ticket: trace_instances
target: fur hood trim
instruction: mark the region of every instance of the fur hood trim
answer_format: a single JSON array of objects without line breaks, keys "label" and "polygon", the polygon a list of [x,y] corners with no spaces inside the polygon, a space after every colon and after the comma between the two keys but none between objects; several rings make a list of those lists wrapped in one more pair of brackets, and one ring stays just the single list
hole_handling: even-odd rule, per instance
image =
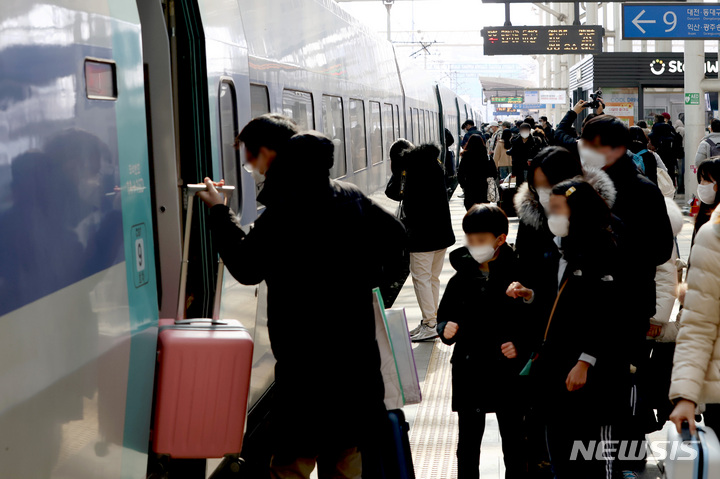
[{"label": "fur hood trim", "polygon": [[[544,221],[545,215],[544,210],[537,199],[529,188],[529,184],[525,181],[519,188],[514,198],[514,203],[519,219],[524,223],[536,229],[540,229]],[[584,172],[583,179],[595,188],[598,193],[606,202],[611,209],[614,204],[616,199],[617,193],[615,186],[609,176],[601,169],[583,167]]]}]

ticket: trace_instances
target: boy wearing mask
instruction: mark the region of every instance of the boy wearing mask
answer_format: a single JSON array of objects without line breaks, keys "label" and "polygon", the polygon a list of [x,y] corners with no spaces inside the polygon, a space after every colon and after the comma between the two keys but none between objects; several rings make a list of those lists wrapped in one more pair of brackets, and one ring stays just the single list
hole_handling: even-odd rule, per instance
[{"label": "boy wearing mask", "polygon": [[524,437],[524,409],[521,402],[522,394],[519,374],[523,366],[520,356],[525,359],[528,353],[523,350],[522,326],[517,311],[518,305],[504,294],[514,278],[518,274],[517,261],[513,250],[507,245],[508,219],[500,208],[485,204],[475,204],[463,218],[463,229],[466,234],[467,245],[450,253],[450,262],[457,272],[448,283],[438,310],[438,332],[444,344],[456,344],[451,361],[453,386],[452,409],[457,412],[459,421],[458,460],[458,479],[479,479],[480,448],[485,426],[485,414],[495,412],[498,420],[506,469],[506,478],[522,478],[527,476],[527,449]]}]

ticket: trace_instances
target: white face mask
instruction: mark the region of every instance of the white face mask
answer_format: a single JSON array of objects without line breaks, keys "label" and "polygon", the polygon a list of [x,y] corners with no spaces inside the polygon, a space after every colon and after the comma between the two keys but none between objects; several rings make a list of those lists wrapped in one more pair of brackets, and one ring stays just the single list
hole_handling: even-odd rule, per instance
[{"label": "white face mask", "polygon": [[550,215],[548,219],[548,226],[550,230],[555,236],[560,237],[564,237],[568,236],[569,232],[569,227],[570,223],[568,217],[563,215]]},{"label": "white face mask", "polygon": [[530,132],[526,131],[522,131],[521,133],[520,131],[520,136],[525,139],[526,137],[527,139],[530,135]]},{"label": "white face mask", "polygon": [[581,159],[582,164],[587,167],[602,168],[606,166],[607,162],[606,156],[602,154],[591,148],[583,147],[581,143],[579,143],[578,146],[579,155]]},{"label": "white face mask", "polygon": [[481,246],[466,246],[469,252],[475,261],[481,264],[486,262],[493,258],[495,254],[496,250],[490,245],[485,245]]},{"label": "white face mask", "polygon": [[546,213],[550,211],[550,204],[551,188],[538,188],[537,191],[539,201]]},{"label": "white face mask", "polygon": [[698,197],[701,202],[709,205],[713,205],[715,201],[716,195],[715,187],[716,183],[709,184],[699,184],[697,189],[697,193]]}]

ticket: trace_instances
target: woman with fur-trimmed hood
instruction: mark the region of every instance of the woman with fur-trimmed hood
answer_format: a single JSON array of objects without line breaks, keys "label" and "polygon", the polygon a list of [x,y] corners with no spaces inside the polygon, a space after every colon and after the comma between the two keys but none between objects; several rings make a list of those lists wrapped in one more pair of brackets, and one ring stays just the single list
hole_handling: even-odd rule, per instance
[{"label": "woman with fur-trimmed hood", "polygon": [[612,181],[606,173],[599,169],[584,168],[577,157],[563,147],[553,146],[544,149],[531,161],[527,183],[521,185],[514,199],[514,204],[520,221],[516,243],[516,249],[520,262],[524,285],[538,292],[547,292],[547,294],[537,294],[535,298],[552,298],[544,302],[539,299],[533,304],[533,309],[539,320],[529,323],[537,325],[539,331],[533,337],[541,337],[558,288],[557,272],[560,255],[557,246],[547,224],[547,212],[552,187],[571,178],[580,177],[594,187],[610,208],[615,203],[616,190]]}]

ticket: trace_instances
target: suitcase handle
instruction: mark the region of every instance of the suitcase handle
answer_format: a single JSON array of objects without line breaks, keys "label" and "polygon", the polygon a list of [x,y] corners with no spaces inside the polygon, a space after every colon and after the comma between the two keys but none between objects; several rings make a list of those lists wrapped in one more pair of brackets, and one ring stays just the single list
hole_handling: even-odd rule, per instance
[{"label": "suitcase handle", "polygon": [[[176,318],[179,320],[183,316],[185,309],[185,299],[187,280],[188,262],[194,199],[197,192],[203,191],[207,190],[207,185],[203,183],[199,184],[190,184],[186,186],[187,202],[187,209],[182,257],[180,283],[177,312]],[[223,277],[224,265],[221,258],[219,258],[218,274],[213,309],[213,319],[219,319],[220,300]],[[215,188],[220,192],[222,192],[226,199],[226,205],[230,200],[235,190],[235,186],[223,186]]]},{"label": "suitcase handle", "polygon": [[683,442],[690,442],[692,438],[688,421],[683,421],[681,425],[681,438]]},{"label": "suitcase handle", "polygon": [[175,325],[189,325],[195,323],[208,323],[212,325],[228,325],[228,322],[216,319],[208,319],[201,318],[197,319],[181,319],[183,320],[176,319],[174,322]]}]

